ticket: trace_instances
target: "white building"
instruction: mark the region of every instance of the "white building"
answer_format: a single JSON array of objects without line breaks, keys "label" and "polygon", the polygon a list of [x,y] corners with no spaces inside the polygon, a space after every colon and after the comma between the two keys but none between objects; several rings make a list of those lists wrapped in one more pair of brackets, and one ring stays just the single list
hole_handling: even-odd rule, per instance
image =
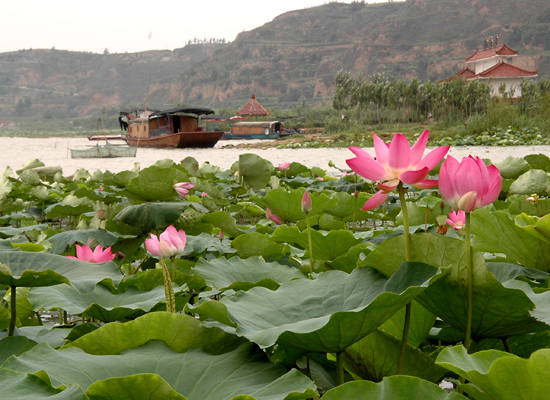
[{"label": "white building", "polygon": [[512,65],[513,58],[516,57],[518,52],[510,48],[506,44],[502,44],[486,48],[476,50],[474,54],[466,59],[466,67],[448,79],[450,80],[460,78],[470,80],[478,79],[487,80],[489,84],[493,89],[493,95],[500,96],[499,91],[501,84],[505,84],[507,93],[512,93],[512,98],[521,97],[521,89],[520,84],[523,79],[527,78],[532,79],[537,77],[538,71],[528,71]]}]

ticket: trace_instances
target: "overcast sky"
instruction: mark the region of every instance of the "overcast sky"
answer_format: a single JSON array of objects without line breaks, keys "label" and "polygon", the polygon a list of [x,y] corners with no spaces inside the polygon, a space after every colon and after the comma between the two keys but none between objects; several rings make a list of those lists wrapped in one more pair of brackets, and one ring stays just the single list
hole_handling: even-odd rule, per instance
[{"label": "overcast sky", "polygon": [[[228,41],[233,41],[239,32],[251,30],[268,22],[284,12],[317,6],[324,4],[330,0],[155,0],[150,1],[136,0],[132,1],[108,0],[4,0],[1,7],[2,21],[0,25],[0,52],[16,51],[22,49],[48,49],[54,47],[59,50],[85,51],[100,53],[106,48],[112,53],[136,52],[150,50],[183,48],[186,42],[195,38],[224,38]],[[388,0],[366,0],[366,3],[385,2]],[[340,3],[351,3],[347,0]]]}]

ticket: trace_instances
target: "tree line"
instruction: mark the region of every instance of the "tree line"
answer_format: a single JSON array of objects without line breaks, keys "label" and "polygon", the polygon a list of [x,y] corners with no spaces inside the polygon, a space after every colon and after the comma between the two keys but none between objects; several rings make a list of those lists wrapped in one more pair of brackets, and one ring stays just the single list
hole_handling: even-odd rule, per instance
[{"label": "tree line", "polygon": [[427,121],[444,119],[465,120],[473,116],[486,114],[497,96],[521,108],[521,113],[537,112],[550,96],[550,78],[544,78],[538,81],[530,80],[523,80],[520,85],[522,96],[517,98],[514,95],[520,91],[513,87],[507,91],[504,84],[500,86],[499,93],[494,93],[487,81],[476,80],[468,81],[464,79],[446,80],[438,82],[424,81],[414,78],[408,81],[388,77],[384,74],[364,75],[353,76],[347,71],[339,71],[335,78],[335,92],[332,106],[337,110],[357,109],[360,121],[368,124],[391,123],[422,123]]}]

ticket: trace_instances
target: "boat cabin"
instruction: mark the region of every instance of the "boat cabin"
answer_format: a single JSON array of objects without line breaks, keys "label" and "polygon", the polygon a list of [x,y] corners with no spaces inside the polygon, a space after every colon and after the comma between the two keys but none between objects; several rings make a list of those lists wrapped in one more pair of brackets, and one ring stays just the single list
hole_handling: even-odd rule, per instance
[{"label": "boat cabin", "polygon": [[238,122],[233,124],[231,131],[233,137],[238,138],[265,139],[268,138],[278,138],[283,132],[283,124],[279,121],[257,121],[252,122]]},{"label": "boat cabin", "polygon": [[135,118],[130,120],[128,131],[130,136],[143,139],[145,138],[162,136],[163,135],[184,132],[197,132],[205,130],[199,127],[199,115],[207,115],[214,114],[214,111],[209,109],[187,108],[175,109],[164,111],[157,111],[143,118]]}]

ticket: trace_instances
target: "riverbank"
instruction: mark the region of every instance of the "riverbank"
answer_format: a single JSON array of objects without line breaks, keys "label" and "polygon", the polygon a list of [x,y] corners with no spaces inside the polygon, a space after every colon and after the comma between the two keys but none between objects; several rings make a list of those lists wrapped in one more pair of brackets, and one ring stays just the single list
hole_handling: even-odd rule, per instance
[{"label": "riverbank", "polygon": [[[92,172],[98,169],[102,171],[108,170],[114,173],[132,169],[137,161],[142,169],[147,167],[162,159],[170,159],[178,163],[187,157],[193,157],[201,164],[207,162],[224,170],[230,168],[232,164],[238,160],[240,154],[249,153],[254,153],[270,161],[276,166],[283,162],[298,162],[310,167],[316,166],[325,169],[330,175],[338,175],[339,171],[328,166],[330,160],[339,168],[347,169],[346,160],[354,156],[347,148],[328,148],[282,149],[270,148],[271,143],[258,141],[244,144],[240,147],[225,148],[226,141],[220,141],[213,149],[161,149],[139,148],[136,158],[87,159],[70,159],[70,149],[82,149],[95,145],[84,138],[47,138],[43,139],[23,138],[11,138],[1,137],[0,144],[4,154],[0,159],[0,171],[4,171],[8,165],[14,170],[21,168],[27,162],[34,159],[39,159],[46,165],[60,165],[63,169],[63,175],[72,175],[77,169],[82,168]],[[451,147],[449,154],[459,158],[470,155],[474,155],[490,159],[494,162],[499,161],[509,156],[524,157],[525,155],[542,153],[550,157],[550,145],[539,146],[489,147],[484,146],[462,147]],[[374,155],[374,148],[364,148],[368,153]]]}]

